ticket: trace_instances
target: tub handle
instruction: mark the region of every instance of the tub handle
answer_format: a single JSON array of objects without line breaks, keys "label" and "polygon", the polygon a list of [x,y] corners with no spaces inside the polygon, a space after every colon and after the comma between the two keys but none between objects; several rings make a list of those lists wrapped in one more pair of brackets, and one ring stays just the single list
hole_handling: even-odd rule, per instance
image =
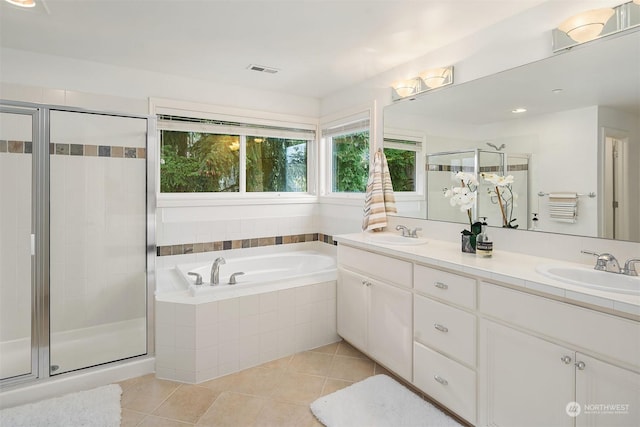
[{"label": "tub handle", "polygon": [[200,274],[193,272],[189,272],[186,274],[193,276],[195,276],[195,285],[202,285],[203,283],[202,277]]},{"label": "tub handle", "polygon": [[236,276],[240,275],[244,275],[246,273],[242,272],[236,272],[232,274],[231,275],[228,284],[230,285],[234,285],[237,283],[236,278]]}]

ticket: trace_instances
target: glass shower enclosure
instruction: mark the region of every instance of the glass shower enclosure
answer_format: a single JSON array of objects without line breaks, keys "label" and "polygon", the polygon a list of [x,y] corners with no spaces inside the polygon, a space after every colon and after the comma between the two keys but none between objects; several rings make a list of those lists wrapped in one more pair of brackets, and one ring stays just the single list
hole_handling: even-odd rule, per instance
[{"label": "glass shower enclosure", "polygon": [[147,165],[150,153],[148,140],[155,134],[155,121],[149,117],[108,113],[36,104],[1,102],[0,107],[0,386],[10,386],[147,354],[152,338],[149,329],[148,302],[152,287],[154,261],[154,177]]},{"label": "glass shower enclosure", "polygon": [[511,188],[514,195],[514,203],[508,207],[507,213],[514,221],[510,224],[523,228],[528,227],[528,218],[529,154],[515,154],[477,149],[455,151],[427,154],[427,170],[426,177],[427,199],[427,219],[462,223],[467,225],[469,221],[466,211],[461,211],[458,206],[451,206],[448,198],[444,197],[444,192],[452,187],[461,185],[455,177],[456,173],[460,171],[476,175],[480,184],[477,190],[477,199],[475,205],[472,209],[472,217],[474,221],[486,216],[488,225],[503,227],[503,218],[493,185],[480,177],[480,173],[490,173],[503,176],[511,175],[515,178]]}]

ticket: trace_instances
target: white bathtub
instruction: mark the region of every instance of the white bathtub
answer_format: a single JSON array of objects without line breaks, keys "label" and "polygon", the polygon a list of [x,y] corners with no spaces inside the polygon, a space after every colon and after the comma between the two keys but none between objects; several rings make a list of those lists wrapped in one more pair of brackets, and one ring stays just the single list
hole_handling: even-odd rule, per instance
[{"label": "white bathtub", "polygon": [[[225,264],[220,264],[219,273],[219,284],[214,286],[209,283],[212,261],[207,262],[177,265],[175,270],[182,283],[174,283],[173,290],[187,290],[191,297],[208,296],[205,300],[234,297],[283,289],[336,280],[337,274],[335,257],[313,251],[292,251],[273,254],[225,259]],[[199,274],[203,281],[203,285],[195,285],[196,277],[188,274],[189,272]],[[236,285],[229,284],[231,275],[239,272],[245,273],[236,277]],[[160,295],[164,292],[160,291],[156,294]]]},{"label": "white bathtub", "polygon": [[[336,289],[337,271],[335,257],[314,251],[289,251],[256,256],[238,257],[234,254],[222,254],[226,259],[219,272],[220,284],[216,286],[204,285],[194,286],[195,277],[187,276],[188,271],[201,274],[205,283],[209,281],[212,261],[180,265],[173,268],[158,271],[155,312],[156,342],[156,377],[190,383],[198,383],[300,352],[338,341],[336,318]],[[240,271],[246,274],[237,277],[237,285],[228,285],[230,275]]]}]

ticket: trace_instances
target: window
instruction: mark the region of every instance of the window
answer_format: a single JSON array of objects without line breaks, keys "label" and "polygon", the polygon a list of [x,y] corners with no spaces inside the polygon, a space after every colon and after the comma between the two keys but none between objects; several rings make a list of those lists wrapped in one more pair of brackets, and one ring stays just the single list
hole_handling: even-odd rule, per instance
[{"label": "window", "polygon": [[331,173],[331,192],[338,193],[362,193],[366,191],[369,168],[369,119],[361,119],[352,122],[323,129],[323,136],[326,140],[327,146],[330,151]]},{"label": "window", "polygon": [[394,192],[416,192],[418,154],[420,147],[419,143],[412,141],[393,139],[384,139],[384,152],[386,157],[393,186]]},{"label": "window", "polygon": [[294,129],[252,124],[168,116],[159,116],[158,124],[161,147],[160,176],[161,193],[249,193],[272,192],[306,193],[308,189],[308,160],[309,145],[315,138],[315,131],[308,129]]}]

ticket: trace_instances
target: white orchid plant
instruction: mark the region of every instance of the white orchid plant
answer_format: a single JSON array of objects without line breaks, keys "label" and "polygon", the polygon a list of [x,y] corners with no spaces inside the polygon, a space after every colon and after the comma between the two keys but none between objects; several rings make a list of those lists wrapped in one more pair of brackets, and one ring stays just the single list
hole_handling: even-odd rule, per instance
[{"label": "white orchid plant", "polygon": [[462,212],[466,211],[469,219],[470,230],[463,230],[463,234],[473,234],[474,226],[472,216],[472,209],[475,205],[477,198],[477,190],[479,183],[475,175],[476,174],[467,173],[460,171],[455,174],[453,178],[456,181],[460,181],[461,186],[456,186],[449,189],[445,189],[444,196],[450,199],[451,206],[458,206]]},{"label": "white orchid plant", "polygon": [[511,216],[513,216],[513,207],[518,205],[516,203],[518,196],[513,190],[511,185],[514,183],[514,179],[513,175],[503,176],[491,173],[481,173],[482,178],[494,186],[487,189],[492,203],[498,204],[501,212],[503,223],[503,227],[510,228],[516,228],[519,226],[513,223],[517,220]]}]

